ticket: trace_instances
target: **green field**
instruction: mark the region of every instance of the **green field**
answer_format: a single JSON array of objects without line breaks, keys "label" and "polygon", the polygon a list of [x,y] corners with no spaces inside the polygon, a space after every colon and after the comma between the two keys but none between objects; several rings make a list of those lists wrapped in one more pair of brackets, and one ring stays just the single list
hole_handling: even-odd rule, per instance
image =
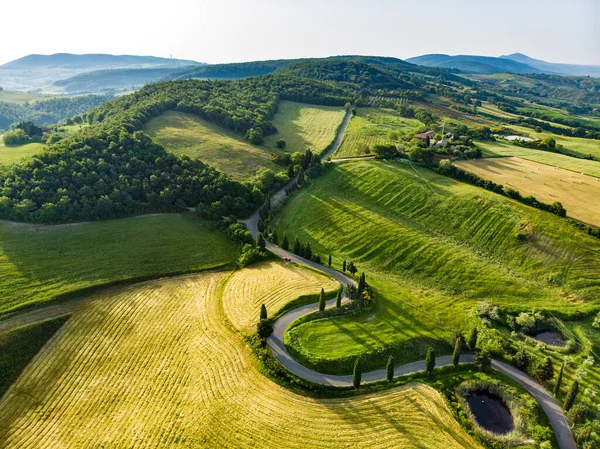
[{"label": "green field", "polygon": [[320,153],[333,141],[336,131],[344,116],[344,110],[340,108],[321,106],[315,106],[283,101],[273,119],[273,124],[277,127],[278,132],[266,138],[264,145],[257,146],[249,144],[242,136],[191,114],[169,111],[149,121],[145,128],[146,132],[156,141],[172,152],[196,158],[236,178],[243,179],[251,178],[259,168],[264,167],[277,172],[288,168],[274,163],[270,157],[283,153],[274,146],[276,141],[282,138],[287,141],[285,152],[305,151],[308,147]]},{"label": "green field", "polygon": [[[364,353],[370,354],[390,345],[396,345],[397,363],[421,358],[434,338],[443,349],[443,341],[453,329],[464,328],[470,317],[466,312],[485,299],[505,308],[522,309],[540,308],[573,310],[594,302],[600,290],[600,241],[577,231],[566,221],[483,190],[439,176],[427,170],[400,163],[366,162],[340,164],[293,198],[282,211],[277,224],[278,233],[310,242],[313,249],[323,256],[332,253],[335,267],[340,267],[342,259],[354,260],[375,290],[377,300],[373,311],[359,315],[309,322],[290,329],[285,342],[304,363],[330,371],[348,371],[357,355]],[[365,363],[380,367],[385,361],[385,353],[365,358]],[[525,239],[516,237],[520,233],[526,235]]]},{"label": "green field", "polygon": [[42,152],[45,147],[45,145],[41,143],[31,143],[23,145],[13,146],[5,146],[2,140],[2,136],[0,134],[0,164],[7,165],[15,163],[27,157],[29,157]]},{"label": "green field", "polygon": [[17,104],[23,104],[29,102],[34,102],[40,100],[46,99],[51,97],[23,92],[15,91],[0,91],[0,102],[10,103]]},{"label": "green field", "polygon": [[[262,374],[243,336],[233,329],[226,317],[232,304],[221,299],[221,291],[232,281],[224,270],[146,282],[132,286],[115,288],[93,295],[85,307],[76,312],[28,367],[0,401],[0,446],[5,449],[32,447],[73,448],[94,446],[116,449],[145,448],[307,448],[324,449],[345,447],[370,449],[417,448],[477,449],[481,447],[457,422],[436,390],[423,384],[413,383],[376,392],[342,398],[322,399],[297,394],[277,384]],[[258,269],[250,268],[243,271],[244,282],[235,284],[234,290],[252,302],[253,285],[273,276],[264,265]],[[304,290],[295,280],[288,286],[284,265],[272,264],[280,293],[289,301]],[[292,277],[308,274],[316,283],[320,277],[325,288],[332,281],[301,268],[293,268]],[[318,291],[318,283],[308,290]]]},{"label": "green field", "polygon": [[125,279],[204,269],[229,263],[235,258],[235,249],[226,236],[220,232],[213,230],[214,224],[199,219],[190,214],[145,216],[98,222],[53,226],[32,225],[0,222],[0,315],[23,306],[37,304],[50,300],[57,295],[87,287]]},{"label": "green field", "polygon": [[477,141],[476,145],[482,149],[483,157],[518,157],[536,162],[558,167],[580,173],[584,173],[591,176],[600,177],[600,162],[572,157],[561,154],[550,152],[526,148],[515,145],[507,141],[499,139],[495,141]]},{"label": "green field", "polygon": [[360,156],[369,154],[373,146],[377,144],[391,144],[395,143],[387,138],[388,131],[397,131],[404,135],[425,130],[425,126],[415,119],[409,119],[398,116],[398,112],[391,109],[377,108],[357,108],[357,115],[353,116],[347,128],[341,144],[334,156],[337,158]]},{"label": "green field", "polygon": [[265,138],[265,146],[276,150],[275,142],[283,138],[286,142],[286,152],[303,152],[308,149],[320,154],[331,144],[345,115],[345,111],[339,107],[309,105],[287,101],[281,101],[278,105],[278,111],[273,118],[272,122],[278,130],[276,133]]}]

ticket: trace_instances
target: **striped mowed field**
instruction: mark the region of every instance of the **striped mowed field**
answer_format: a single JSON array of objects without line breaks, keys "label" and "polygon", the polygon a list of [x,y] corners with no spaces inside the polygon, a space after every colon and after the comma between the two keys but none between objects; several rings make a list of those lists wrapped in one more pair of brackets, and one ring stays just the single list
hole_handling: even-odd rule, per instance
[{"label": "striped mowed field", "polygon": [[[256,447],[317,448],[338,447],[393,448],[397,447],[448,448],[479,447],[454,419],[435,390],[421,384],[413,384],[379,393],[340,399],[314,399],[295,394],[279,386],[260,374],[241,334],[234,330],[227,319],[229,302],[222,300],[222,292],[228,290],[227,283],[237,276],[226,272],[208,272],[199,274],[158,280],[112,290],[94,297],[79,314],[72,317],[28,367],[0,402],[0,446],[4,448],[155,448]],[[254,271],[258,279],[275,275],[283,286],[292,274],[272,264],[273,274],[266,273],[264,267]],[[301,293],[293,281],[289,291],[282,287],[282,297]],[[247,279],[248,291],[256,291],[252,281]],[[251,277],[250,269],[242,272],[244,279]],[[328,288],[331,282],[323,277],[323,287]],[[242,295],[247,287],[234,287]]]}]

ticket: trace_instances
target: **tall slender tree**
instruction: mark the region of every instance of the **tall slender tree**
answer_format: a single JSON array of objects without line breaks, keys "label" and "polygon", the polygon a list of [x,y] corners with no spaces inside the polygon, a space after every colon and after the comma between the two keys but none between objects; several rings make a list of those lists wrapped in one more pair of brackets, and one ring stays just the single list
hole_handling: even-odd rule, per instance
[{"label": "tall slender tree", "polygon": [[394,361],[393,356],[389,355],[386,367],[386,377],[388,382],[392,382],[394,375]]},{"label": "tall slender tree", "polygon": [[266,243],[262,233],[260,233],[258,234],[257,243],[257,247],[262,250],[265,250],[266,246]]},{"label": "tall slender tree", "polygon": [[360,386],[362,378],[362,369],[360,357],[356,359],[354,366],[353,372],[353,376],[352,380],[354,388],[358,390]]},{"label": "tall slender tree", "polygon": [[434,348],[430,347],[428,350],[426,357],[426,370],[427,374],[431,374],[432,373],[436,363],[436,356]]},{"label": "tall slender tree", "polygon": [[323,288],[322,288],[320,293],[319,300],[319,311],[322,312],[325,310],[326,304],[325,293]]},{"label": "tall slender tree", "polygon": [[566,411],[570,410],[574,403],[579,389],[579,384],[577,380],[575,380],[571,385],[564,402],[564,408]]},{"label": "tall slender tree", "polygon": [[287,235],[288,234],[284,233],[281,245],[281,248],[287,251],[289,248],[289,244],[288,240]]},{"label": "tall slender tree", "polygon": [[302,245],[301,245],[299,240],[296,236],[293,247],[293,252],[298,255],[301,255],[302,251]]},{"label": "tall slender tree", "polygon": [[359,296],[365,289],[366,283],[365,274],[366,273],[362,272],[358,283],[358,290]]},{"label": "tall slender tree", "polygon": [[261,305],[260,314],[260,320],[266,319],[268,318],[267,314],[267,310],[265,305],[263,304]]},{"label": "tall slender tree", "polygon": [[342,297],[342,289],[338,290],[336,298],[336,307],[339,308],[341,307]]},{"label": "tall slender tree", "polygon": [[276,229],[274,229],[271,235],[271,241],[274,245],[278,245],[278,237]]},{"label": "tall slender tree", "polygon": [[331,267],[332,263],[332,257],[330,253],[328,260],[328,266]]},{"label": "tall slender tree", "polygon": [[467,344],[470,350],[473,351],[476,349],[477,342],[478,336],[478,331],[476,327],[474,327],[471,332],[468,339]]},{"label": "tall slender tree", "polygon": [[452,357],[452,362],[454,366],[454,367],[458,367],[459,363],[460,363],[460,359],[462,347],[462,338],[459,336],[460,337],[456,338],[454,349]]},{"label": "tall slender tree", "polygon": [[343,272],[346,272],[347,265],[346,260],[343,260],[343,264],[342,266]]},{"label": "tall slender tree", "polygon": [[554,396],[558,398],[559,395],[564,372],[565,363],[563,362],[560,369],[553,391]]}]

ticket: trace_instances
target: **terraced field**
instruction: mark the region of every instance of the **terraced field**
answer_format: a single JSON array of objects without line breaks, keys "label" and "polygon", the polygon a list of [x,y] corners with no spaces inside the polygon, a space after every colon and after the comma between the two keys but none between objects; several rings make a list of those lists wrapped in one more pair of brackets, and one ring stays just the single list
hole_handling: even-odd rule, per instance
[{"label": "terraced field", "polygon": [[5,146],[2,140],[2,136],[0,134],[0,164],[5,165],[13,164],[25,158],[30,157],[43,151],[46,145],[39,143],[31,143],[23,145],[13,146]]},{"label": "terraced field", "polygon": [[387,138],[388,131],[396,131],[403,135],[417,132],[425,129],[424,125],[417,120],[400,117],[396,111],[390,109],[378,108],[357,108],[357,115],[353,117],[347,128],[342,142],[334,157],[338,158],[360,156],[369,154],[373,146],[377,144],[392,144],[395,142]]},{"label": "terraced field", "polygon": [[319,294],[321,287],[328,291],[332,291],[338,288],[338,283],[315,272],[292,265],[279,262],[265,262],[235,272],[228,281],[223,292],[223,302],[227,317],[237,329],[246,334],[253,333],[259,316],[261,304],[265,305],[270,316],[275,314],[291,301],[299,296]]},{"label": "terraced field", "polygon": [[333,253],[335,267],[340,267],[342,259],[353,260],[375,289],[377,300],[373,310],[358,317],[342,317],[305,323],[291,329],[286,336],[286,343],[306,365],[333,373],[348,372],[356,355],[365,354],[365,363],[373,368],[384,366],[386,356],[378,351],[385,347],[393,348],[397,362],[421,359],[429,345],[436,344],[439,351],[450,351],[445,339],[453,329],[468,327],[469,316],[465,312],[483,300],[511,309],[547,308],[553,310],[570,310],[594,303],[600,291],[600,241],[577,231],[564,220],[480,189],[405,164],[362,161],[339,164],[289,201],[278,219],[277,231],[311,244],[313,250],[323,255]]},{"label": "terraced field", "polygon": [[509,157],[514,156],[536,162],[562,168],[562,169],[569,170],[579,173],[584,173],[588,175],[600,178],[600,162],[572,157],[560,154],[520,147],[506,141],[500,140],[495,141],[477,141],[476,143],[482,150],[484,157]]},{"label": "terraced field", "polygon": [[257,146],[249,144],[242,136],[191,114],[169,111],[149,121],[145,128],[146,132],[156,141],[175,154],[184,154],[202,161],[236,178],[245,179],[252,177],[260,167],[264,167],[277,172],[286,168],[273,162],[270,158],[283,152],[274,145],[278,139],[286,140],[285,152],[302,152],[309,148],[320,153],[333,141],[338,127],[343,119],[345,112],[343,108],[312,105],[283,101],[278,104],[278,110],[272,121],[279,131],[265,138],[264,145]]},{"label": "terraced field", "polygon": [[413,384],[379,393],[343,399],[314,399],[294,394],[273,383],[259,373],[242,337],[228,326],[222,312],[219,293],[229,274],[223,272],[199,274],[144,283],[98,295],[63,327],[48,346],[39,354],[0,402],[0,444],[3,448],[74,447],[144,448],[151,447],[187,448],[194,447],[318,448],[339,447],[391,448],[400,447],[438,448],[474,448],[479,447],[454,420],[436,391],[421,384]]},{"label": "terraced field", "polygon": [[517,190],[525,196],[532,195],[541,201],[548,203],[560,201],[567,210],[568,216],[593,225],[600,226],[600,215],[596,202],[600,195],[600,179],[537,163],[518,158],[486,158],[470,161],[459,161],[454,164],[463,169],[476,174],[481,177]]},{"label": "terraced field", "polygon": [[145,276],[152,276],[211,268],[230,263],[236,256],[235,247],[223,232],[214,229],[214,224],[197,218],[192,215],[172,215],[143,216],[98,222],[51,226],[20,224],[0,221],[0,315],[20,307],[46,302],[58,295],[109,282]]}]

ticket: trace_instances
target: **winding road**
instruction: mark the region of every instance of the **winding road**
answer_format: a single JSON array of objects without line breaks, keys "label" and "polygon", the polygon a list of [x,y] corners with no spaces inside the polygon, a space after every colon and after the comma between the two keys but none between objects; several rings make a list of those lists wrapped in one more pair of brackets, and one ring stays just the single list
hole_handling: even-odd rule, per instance
[{"label": "winding road", "polygon": [[[284,344],[284,337],[286,329],[295,321],[300,318],[318,311],[318,304],[309,304],[292,310],[284,314],[273,323],[274,332],[268,340],[268,344],[275,358],[287,369],[295,375],[313,383],[330,386],[344,387],[352,385],[352,375],[332,375],[320,373],[303,366],[290,355]],[[549,419],[559,445],[560,449],[573,449],[577,448],[565,415],[560,406],[550,394],[536,381],[518,369],[493,358],[492,368],[514,379],[526,389],[539,402]],[[326,266],[321,265],[298,256],[275,245],[270,242],[266,242],[266,248],[281,258],[322,272],[338,280],[346,292],[347,285],[356,285],[355,281],[345,274]],[[394,368],[394,376],[400,376],[425,371],[425,361],[421,360],[407,364],[399,365]],[[341,143],[343,135],[351,117],[350,107],[330,149],[322,157],[323,163],[335,152]],[[381,381],[386,379],[386,369],[362,373],[362,380],[367,383]],[[295,183],[295,179],[270,198],[272,206],[280,205],[287,198],[286,189]],[[258,235],[258,228],[259,212],[257,211],[245,223],[255,239]],[[452,357],[448,355],[436,357],[436,367],[452,365]],[[460,363],[472,363],[474,358],[473,354],[462,354]],[[335,306],[335,299],[327,301],[327,308]],[[348,298],[344,296],[343,302],[348,302]]]},{"label": "winding road", "polygon": [[[291,310],[274,322],[274,332],[267,342],[277,360],[292,373],[313,383],[332,386],[352,386],[352,375],[341,376],[319,373],[300,364],[289,354],[283,342],[286,329],[298,318],[315,312],[319,309],[317,304],[310,304]],[[563,411],[553,398],[541,385],[518,369],[497,360],[492,360],[492,368],[516,380],[538,400],[549,419],[561,449],[576,449],[575,443]],[[79,307],[85,304],[85,300],[73,300],[66,302],[42,307],[21,313],[0,321],[0,333],[8,331],[24,325],[72,313]],[[329,267],[318,264],[298,256],[266,241],[267,249],[281,258],[286,258],[293,262],[322,272],[338,280],[345,290],[350,285],[356,285],[355,281],[348,276]],[[341,143],[346,128],[351,118],[351,108],[349,108],[331,147],[322,157],[323,162],[336,151]],[[395,367],[393,375],[398,376],[425,371],[425,361],[417,361]],[[386,379],[386,371],[382,369],[362,374],[363,382],[374,382]],[[295,179],[271,197],[271,204],[275,206],[285,201],[287,188],[295,183]],[[245,222],[255,239],[258,235],[257,227],[259,216],[258,210]],[[441,356],[436,358],[436,367],[446,366],[452,363],[451,356]],[[461,363],[473,363],[473,354],[462,354]],[[335,298],[327,302],[327,307],[335,306]],[[348,298],[344,297],[342,302],[348,302]]]}]

